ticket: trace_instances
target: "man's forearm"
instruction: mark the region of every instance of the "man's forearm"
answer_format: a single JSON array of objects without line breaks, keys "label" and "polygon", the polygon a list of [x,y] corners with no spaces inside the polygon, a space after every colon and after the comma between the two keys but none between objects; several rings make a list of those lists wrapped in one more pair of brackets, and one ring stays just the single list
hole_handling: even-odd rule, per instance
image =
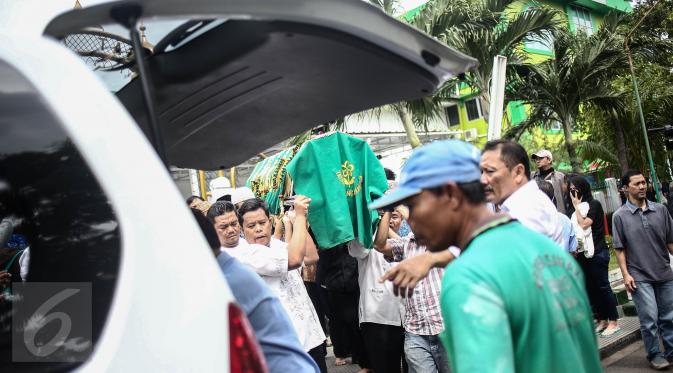
[{"label": "man's forearm", "polygon": [[667,244],[667,247],[670,254],[673,255],[673,244]]},{"label": "man's forearm", "polygon": [[278,239],[279,240],[284,240],[284,230],[285,232],[283,220],[281,219],[279,217],[274,226],[275,231],[274,234],[274,238]]},{"label": "man's forearm", "polygon": [[288,243],[290,242],[292,237],[293,229],[292,225],[289,220],[283,222],[283,233],[284,241]]},{"label": "man's forearm", "polygon": [[621,270],[622,274],[622,276],[625,276],[630,273],[628,271],[626,258],[625,251],[620,249],[615,249],[615,251],[620,270]]},{"label": "man's forearm", "polygon": [[374,245],[376,249],[380,251],[381,249],[385,248],[389,233],[390,212],[385,212],[382,216],[379,222],[377,232],[375,238]]},{"label": "man's forearm", "polygon": [[455,256],[448,250],[444,250],[437,252],[427,252],[431,255],[432,261],[432,267],[437,268],[443,268],[447,266],[451,261],[455,259]]},{"label": "man's forearm", "polygon": [[389,230],[388,233],[388,238],[391,239],[400,239],[401,237],[396,233],[393,230]]},{"label": "man's forearm", "polygon": [[391,214],[390,212],[385,212],[380,219],[374,243],[374,249],[381,253],[385,256],[388,257],[392,256],[392,249],[388,243],[388,239],[390,235],[393,231],[389,229],[389,226]]},{"label": "man's forearm", "polygon": [[292,226],[291,238],[289,239],[288,246],[288,269],[292,270],[298,268],[302,265],[306,252],[306,238],[308,237],[306,216],[301,215],[297,215]]},{"label": "man's forearm", "polygon": [[307,235],[304,262],[306,264],[312,264],[316,263],[319,259],[319,257],[316,244],[315,243],[310,235]]}]

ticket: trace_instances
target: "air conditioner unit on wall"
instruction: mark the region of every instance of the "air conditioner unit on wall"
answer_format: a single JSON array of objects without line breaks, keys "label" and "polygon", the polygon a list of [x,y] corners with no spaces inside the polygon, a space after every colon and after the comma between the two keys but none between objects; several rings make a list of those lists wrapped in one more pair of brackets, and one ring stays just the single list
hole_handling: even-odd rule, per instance
[{"label": "air conditioner unit on wall", "polygon": [[476,128],[473,128],[466,130],[463,132],[465,141],[476,141],[477,139],[477,130]]}]

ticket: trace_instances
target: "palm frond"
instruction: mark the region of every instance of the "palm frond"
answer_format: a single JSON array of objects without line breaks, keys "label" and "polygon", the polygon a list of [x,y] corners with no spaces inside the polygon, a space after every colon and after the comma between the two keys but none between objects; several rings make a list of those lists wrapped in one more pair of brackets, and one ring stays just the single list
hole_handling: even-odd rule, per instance
[{"label": "palm frond", "polygon": [[406,102],[407,110],[413,114],[412,119],[415,127],[424,131],[424,132],[428,132],[430,122],[440,117],[443,112],[443,102],[439,96],[430,96],[423,98]]},{"label": "palm frond", "polygon": [[618,160],[613,149],[612,148],[596,142],[585,140],[577,140],[576,143],[579,151],[584,159],[596,160],[600,159],[615,165],[619,164]]},{"label": "palm frond", "polygon": [[366,110],[358,113],[352,114],[359,119],[365,119],[369,118],[374,119],[380,119],[384,112],[390,111],[391,109],[391,105],[385,105]]},{"label": "palm frond", "polygon": [[514,1],[510,0],[477,0],[471,2],[475,8],[481,10],[487,14],[494,15],[499,15],[505,11]]},{"label": "palm frond", "polygon": [[530,7],[522,12],[515,14],[507,23],[507,27],[503,28],[497,35],[495,48],[500,55],[507,55],[523,42],[531,40],[533,38],[547,38],[549,33],[554,33],[560,24],[559,12],[553,8],[545,7]]},{"label": "palm frond", "polygon": [[291,138],[290,138],[289,142],[289,146],[295,146],[299,145],[300,146],[311,139],[312,134],[312,130],[309,130],[302,133]]},{"label": "palm frond", "polygon": [[[559,22],[558,11],[545,7],[531,7],[520,13],[511,12],[511,6],[518,0],[434,0],[427,3],[408,23],[434,38],[480,61],[479,67],[468,73],[464,81],[476,93],[482,95],[482,99],[488,101],[489,82],[495,55],[504,55],[508,57],[510,71],[523,72],[527,68],[524,63],[526,58],[519,48],[523,42],[533,37],[545,38],[549,33],[555,33]],[[433,96],[404,103],[404,107],[410,114],[415,127],[426,131],[430,121],[442,116],[444,103],[456,99],[454,81],[438,90]],[[368,0],[390,14],[396,5],[398,0]],[[383,111],[388,111],[392,107],[386,107],[363,113],[359,115],[380,117]],[[512,79],[520,75],[508,72],[508,78]]]},{"label": "palm frond", "polygon": [[345,125],[346,117],[342,117],[335,120],[313,128],[291,138],[288,142],[289,146],[293,146],[302,145],[306,142],[312,139],[314,135],[318,134],[318,130],[326,132],[337,131],[345,131]]},{"label": "palm frond", "polygon": [[390,15],[395,14],[400,9],[400,5],[398,0],[368,0],[370,4],[374,5],[380,8],[386,13]]}]

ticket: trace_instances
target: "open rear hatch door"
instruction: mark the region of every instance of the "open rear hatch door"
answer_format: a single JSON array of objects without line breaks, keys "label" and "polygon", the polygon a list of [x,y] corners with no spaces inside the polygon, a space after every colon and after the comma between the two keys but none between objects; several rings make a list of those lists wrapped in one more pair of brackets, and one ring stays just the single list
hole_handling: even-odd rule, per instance
[{"label": "open rear hatch door", "polygon": [[[360,0],[248,0],[234,1],[212,0],[149,0],[129,2],[113,2],[67,12],[54,19],[46,28],[45,34],[61,39],[91,27],[124,23],[129,13],[135,12],[148,30],[156,20],[182,20],[157,43],[146,64],[153,90],[153,103],[168,164],[181,167],[200,169],[216,169],[237,165],[267,148],[303,131],[346,115],[382,105],[421,97],[433,93],[447,80],[476,66],[476,60],[455,51]],[[142,80],[135,76],[115,94],[149,137],[152,129],[143,98]]]}]

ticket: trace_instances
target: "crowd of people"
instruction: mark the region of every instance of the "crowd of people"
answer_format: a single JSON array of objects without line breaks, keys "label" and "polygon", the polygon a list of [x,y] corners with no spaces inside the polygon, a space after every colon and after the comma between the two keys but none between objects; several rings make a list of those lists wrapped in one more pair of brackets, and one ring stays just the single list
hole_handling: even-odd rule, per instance
[{"label": "crowd of people", "polygon": [[[371,250],[356,239],[333,248],[318,248],[307,218],[312,196],[297,195],[280,216],[272,216],[264,202],[248,192],[231,194],[211,205],[195,196],[188,200],[236,298],[249,319],[271,372],[304,371],[326,372],[326,348],[331,339],[337,365],[358,364],[363,372],[601,372],[597,340],[620,334],[616,299],[608,279],[609,250],[605,209],[593,195],[590,184],[583,175],[566,175],[554,169],[552,152],[541,150],[529,156],[521,145],[508,139],[491,141],[481,150],[459,140],[436,141],[415,150],[404,165],[398,183],[393,172],[386,169],[390,187],[387,193],[368,207],[378,211],[380,218]],[[647,183],[641,171],[629,171],[621,179],[627,202],[612,215],[612,241],[627,290],[633,295],[651,368],[664,369],[673,363],[673,272],[668,254],[673,252],[673,220],[666,207],[646,198]],[[531,173],[531,157],[538,169]]]}]

